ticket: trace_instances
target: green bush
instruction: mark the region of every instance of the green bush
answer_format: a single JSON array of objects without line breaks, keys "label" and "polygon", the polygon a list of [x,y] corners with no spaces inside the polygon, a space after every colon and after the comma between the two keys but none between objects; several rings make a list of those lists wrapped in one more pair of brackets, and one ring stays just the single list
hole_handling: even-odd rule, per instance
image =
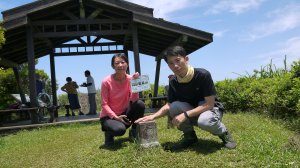
[{"label": "green bush", "polygon": [[14,103],[14,99],[13,98],[10,94],[18,93],[18,91],[16,85],[16,81],[14,77],[14,75],[12,69],[8,69],[6,70],[0,70],[0,96],[1,94],[0,101],[0,109],[7,109],[10,104]]},{"label": "green bush", "polygon": [[220,81],[216,83],[216,88],[218,93],[218,97],[224,104],[226,109],[233,112],[242,111],[255,111],[259,113],[264,113],[268,114],[273,117],[281,119],[285,119],[291,123],[295,129],[299,130],[300,126],[299,124],[300,120],[299,118],[300,114],[300,60],[291,64],[291,68],[290,72],[285,69],[272,69],[271,65],[265,66],[268,68],[263,68],[259,71],[255,70],[253,76],[246,76],[238,78],[234,80],[228,80]]}]

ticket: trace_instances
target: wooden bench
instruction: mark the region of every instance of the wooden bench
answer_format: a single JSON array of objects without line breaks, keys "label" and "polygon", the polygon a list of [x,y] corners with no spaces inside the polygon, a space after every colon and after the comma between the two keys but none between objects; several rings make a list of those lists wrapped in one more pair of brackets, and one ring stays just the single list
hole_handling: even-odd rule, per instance
[{"label": "wooden bench", "polygon": [[37,116],[38,108],[36,107],[32,108],[26,108],[16,109],[12,109],[0,110],[0,117],[1,123],[4,119],[6,115],[7,116],[13,113],[19,114],[20,116],[24,113],[26,113],[30,115],[31,121],[33,124],[38,123],[38,114]]}]

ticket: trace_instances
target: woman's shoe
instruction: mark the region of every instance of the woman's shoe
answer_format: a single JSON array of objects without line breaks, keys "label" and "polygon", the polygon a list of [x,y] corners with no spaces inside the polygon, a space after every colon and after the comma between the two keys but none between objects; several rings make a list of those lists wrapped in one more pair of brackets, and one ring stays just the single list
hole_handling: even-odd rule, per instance
[{"label": "woman's shoe", "polygon": [[114,145],[114,136],[109,132],[105,131],[105,141],[104,146],[109,147]]}]

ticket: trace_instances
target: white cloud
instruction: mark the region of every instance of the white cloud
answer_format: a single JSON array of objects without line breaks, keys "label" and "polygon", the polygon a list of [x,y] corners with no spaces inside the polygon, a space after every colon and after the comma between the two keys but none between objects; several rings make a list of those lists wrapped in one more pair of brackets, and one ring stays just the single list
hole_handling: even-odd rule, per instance
[{"label": "white cloud", "polygon": [[260,55],[260,56],[257,57],[264,60],[263,61],[265,64],[270,62],[271,58],[272,60],[272,62],[276,65],[280,65],[277,67],[283,66],[283,61],[285,56],[287,56],[287,63],[289,64],[292,62],[300,59],[300,36],[297,37],[294,37],[287,40],[285,43],[281,44],[280,45],[279,49],[271,52]]},{"label": "white cloud", "polygon": [[154,8],[154,17],[167,19],[171,13],[176,11],[191,7],[195,7],[193,6],[198,5],[201,3],[201,0],[175,0],[177,1],[171,0],[127,0],[129,1],[133,3],[134,3],[151,8]]},{"label": "white cloud", "polygon": [[220,13],[224,11],[228,11],[232,13],[239,14],[243,13],[249,10],[254,9],[260,6],[265,0],[223,0],[221,1],[220,1],[214,5],[210,9],[205,12],[207,14],[216,14]]},{"label": "white cloud", "polygon": [[278,10],[273,11],[267,14],[269,21],[266,21],[263,23],[253,26],[254,27],[246,37],[244,40],[251,41],[252,41],[268,36],[272,35],[272,34],[284,32],[298,27],[300,26],[300,5],[292,5],[290,4]]},{"label": "white cloud", "polygon": [[219,31],[213,32],[214,37],[223,37],[226,32],[228,32],[228,30],[221,30],[223,31]]}]

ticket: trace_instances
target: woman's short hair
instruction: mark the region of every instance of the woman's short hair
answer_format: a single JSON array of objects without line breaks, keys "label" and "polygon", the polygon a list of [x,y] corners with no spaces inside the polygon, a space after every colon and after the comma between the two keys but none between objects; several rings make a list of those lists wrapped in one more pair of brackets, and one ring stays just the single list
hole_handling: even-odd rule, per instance
[{"label": "woman's short hair", "polygon": [[186,55],[186,50],[181,46],[175,46],[167,48],[167,50],[165,51],[163,59],[164,59],[166,63],[168,63],[167,60],[167,56],[180,56],[185,57]]},{"label": "woman's short hair", "polygon": [[128,60],[127,56],[123,53],[117,53],[112,57],[111,61],[111,65],[113,69],[114,67],[114,62],[116,57],[118,57],[122,59],[128,64],[129,64],[128,61]]}]

